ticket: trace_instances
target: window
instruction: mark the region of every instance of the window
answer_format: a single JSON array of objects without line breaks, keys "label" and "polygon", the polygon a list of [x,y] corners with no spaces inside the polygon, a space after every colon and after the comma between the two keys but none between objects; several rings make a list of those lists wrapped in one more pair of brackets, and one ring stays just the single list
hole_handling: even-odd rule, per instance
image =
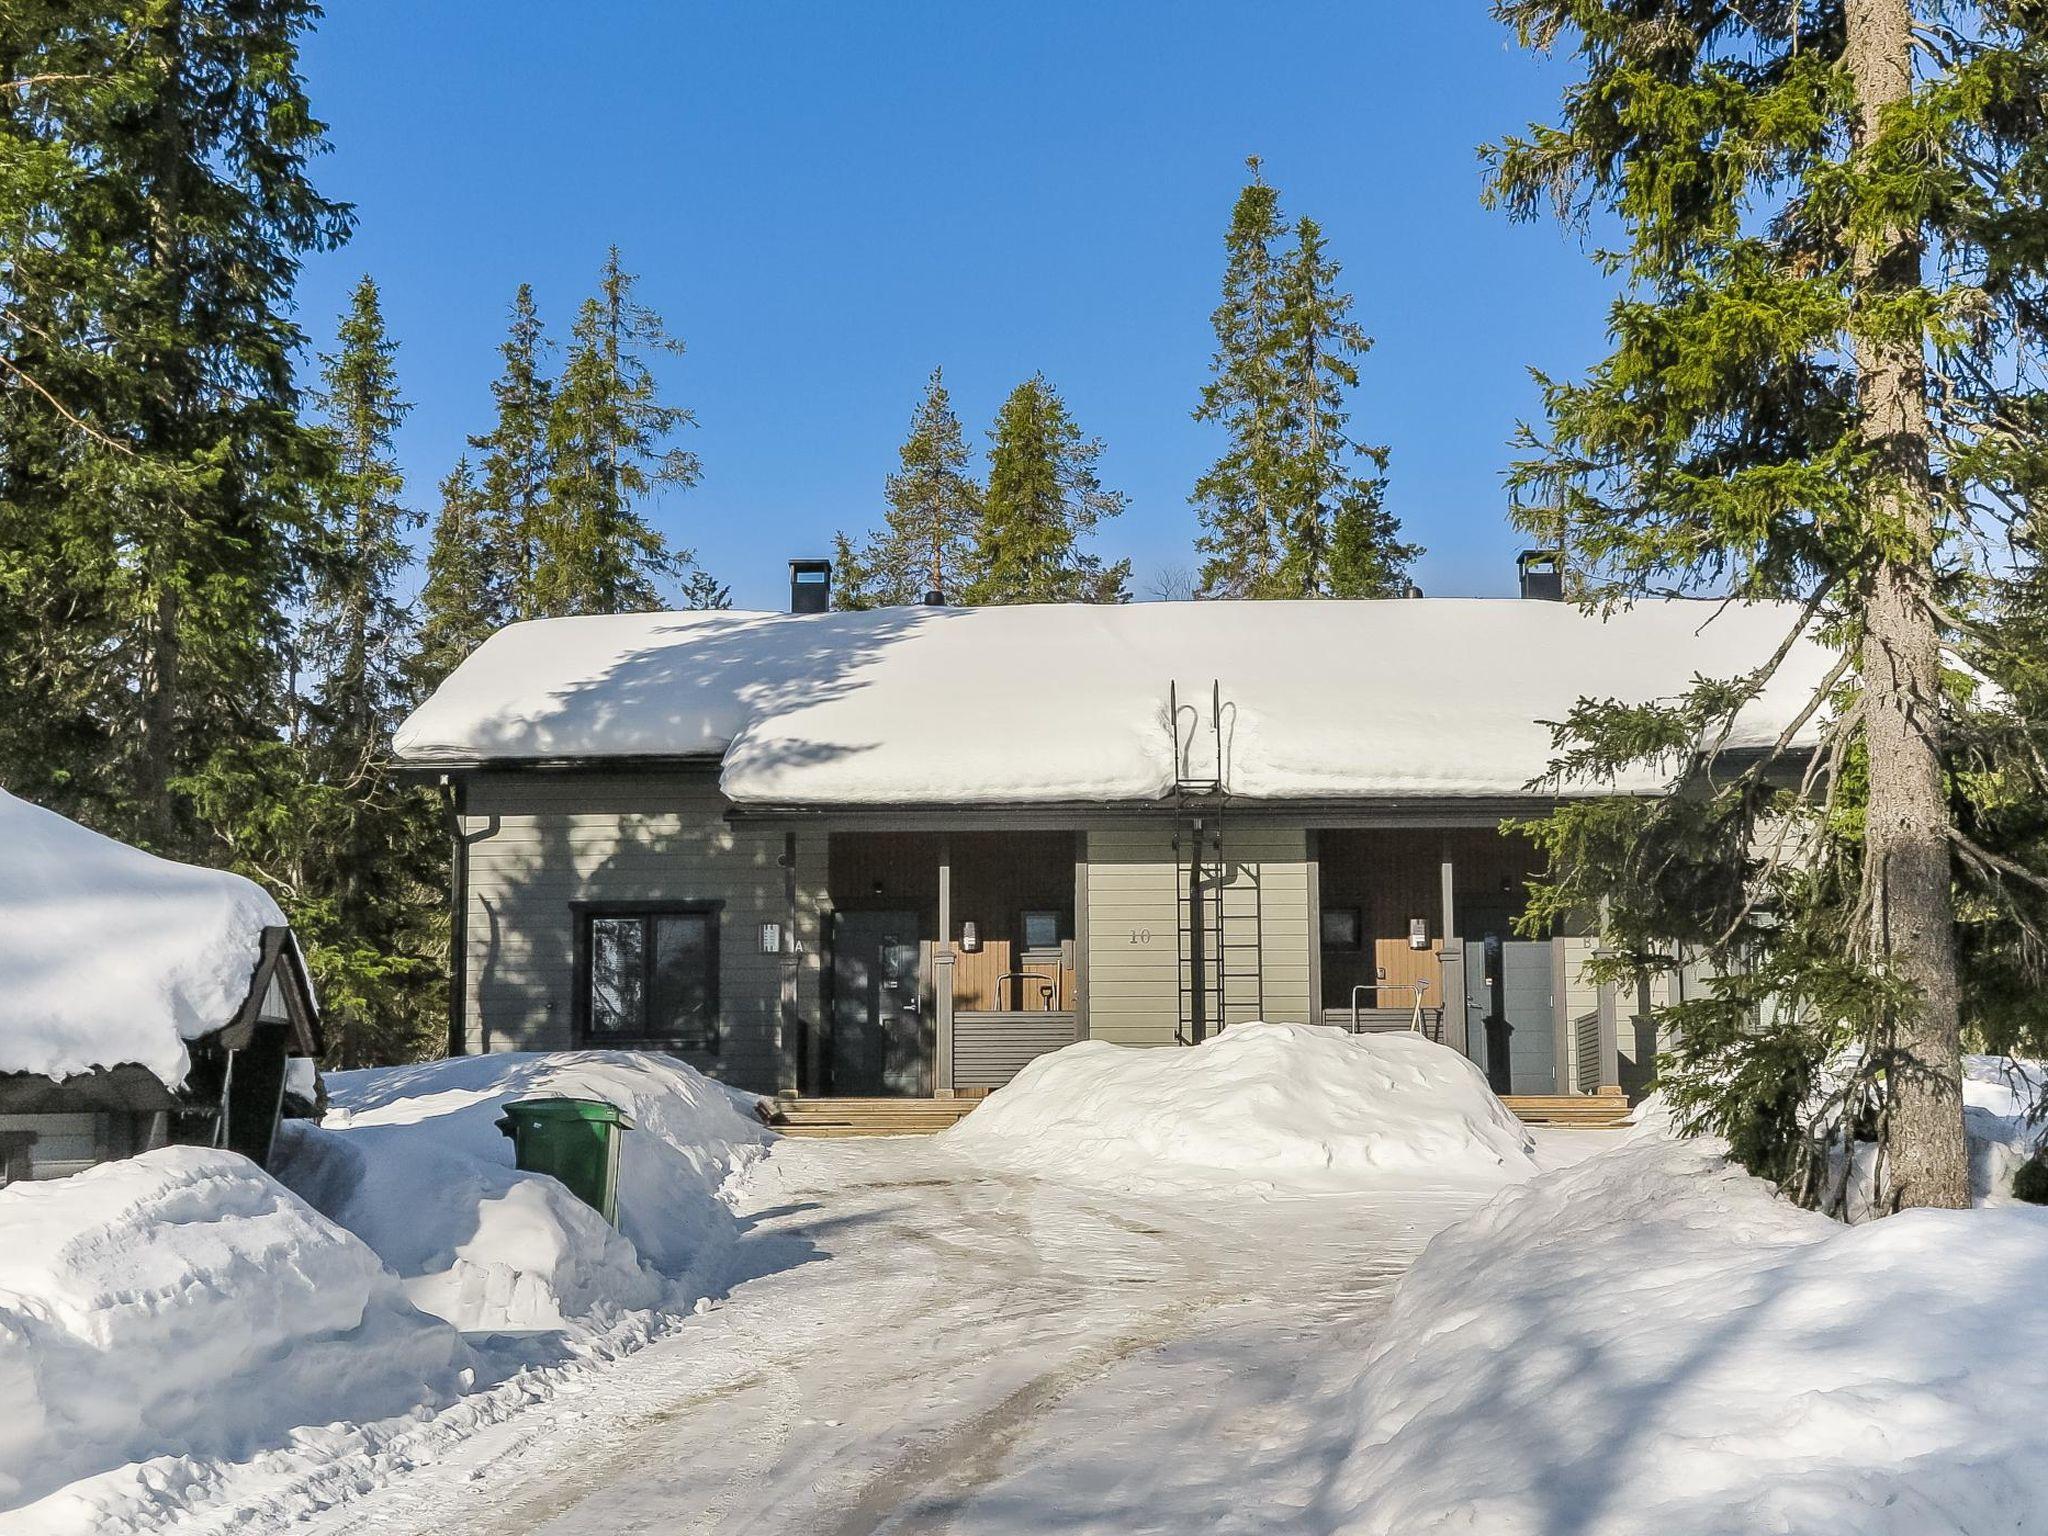
[{"label": "window", "polygon": [[591,1042],[648,1042],[699,1050],[717,1049],[718,993],[718,912],[711,906],[593,909],[583,912],[581,937],[583,1026]]},{"label": "window", "polygon": [[1027,951],[1049,951],[1060,948],[1060,912],[1049,910],[1027,910],[1022,913],[1023,949]]},{"label": "window", "polygon": [[1361,947],[1361,925],[1359,909],[1354,907],[1331,908],[1327,907],[1321,910],[1321,940],[1324,951],[1358,951]]}]

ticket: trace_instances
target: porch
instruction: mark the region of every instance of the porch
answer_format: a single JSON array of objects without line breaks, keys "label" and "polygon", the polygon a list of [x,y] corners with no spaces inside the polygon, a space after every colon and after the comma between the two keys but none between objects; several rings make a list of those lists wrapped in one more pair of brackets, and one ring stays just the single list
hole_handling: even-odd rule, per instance
[{"label": "porch", "polygon": [[943,1099],[986,1092],[1007,1082],[1032,1059],[1074,1042],[1081,1034],[1081,962],[1077,942],[1083,843],[1078,832],[1058,830],[831,833],[828,848],[829,955],[824,970],[829,1026],[812,1081],[816,1093],[842,1098]]},{"label": "porch", "polygon": [[1226,831],[1218,819],[1159,817],[1097,828],[960,829],[837,827],[811,835],[802,882],[817,890],[816,953],[802,962],[816,983],[796,1025],[798,1057],[784,1087],[801,1095],[808,1116],[825,1100],[944,1101],[1000,1088],[1035,1058],[1092,1035],[1131,1044],[1194,1042],[1221,1025],[1247,1018],[1301,1019],[1362,1031],[1416,1029],[1476,1061],[1498,1093],[1542,1120],[1577,1120],[1618,1100],[1628,1053],[1618,1025],[1625,1001],[1583,977],[1595,940],[1570,933],[1527,939],[1514,930],[1540,862],[1535,848],[1475,812],[1463,825],[1287,825],[1279,816],[1240,814]]}]

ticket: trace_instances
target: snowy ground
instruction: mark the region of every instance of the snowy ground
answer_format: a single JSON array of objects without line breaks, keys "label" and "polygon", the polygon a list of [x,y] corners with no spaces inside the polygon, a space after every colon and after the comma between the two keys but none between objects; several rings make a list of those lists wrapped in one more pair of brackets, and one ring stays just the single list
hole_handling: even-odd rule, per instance
[{"label": "snowy ground", "polygon": [[[1351,1442],[1346,1425],[1316,1408],[1340,1387],[1399,1276],[1432,1233],[1486,1198],[1482,1190],[1164,1201],[1070,1188],[978,1167],[933,1140],[782,1143],[745,1183],[737,1280],[721,1305],[550,1403],[479,1433],[429,1464],[293,1530],[311,1533],[546,1532],[1188,1531],[1326,1528],[1314,1502]],[[1557,1132],[1538,1151],[1558,1161],[1586,1155],[1615,1137]]]},{"label": "snowy ground", "polygon": [[[1850,1227],[1790,1207],[1703,1142],[1673,1142],[1659,1117],[1635,1132],[1526,1132],[1440,1047],[1249,1025],[1182,1054],[1081,1047],[1031,1072],[945,1137],[772,1145],[735,1097],[682,1067],[603,1053],[497,1058],[364,1074],[340,1083],[330,1129],[296,1131],[282,1186],[230,1155],[174,1149],[0,1196],[0,1469],[4,1531],[105,1536],[148,1529],[365,1536],[474,1531],[1314,1532],[1319,1536],[1748,1536],[2048,1535],[2048,1307],[2048,1210],[1921,1211]],[[496,1103],[532,1091],[602,1093],[634,1108],[619,1233],[505,1166]],[[1971,1118],[1980,1146],[2016,1162],[2037,1134],[2014,1113],[2033,1091],[1972,1065]]]}]

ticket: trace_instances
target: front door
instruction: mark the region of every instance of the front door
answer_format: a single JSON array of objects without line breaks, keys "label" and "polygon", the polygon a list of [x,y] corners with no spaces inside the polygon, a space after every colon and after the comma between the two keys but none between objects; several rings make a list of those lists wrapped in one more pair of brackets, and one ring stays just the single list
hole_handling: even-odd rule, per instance
[{"label": "front door", "polygon": [[916,913],[905,912],[851,912],[836,915],[833,948],[834,993],[830,1091],[841,1096],[930,1096],[931,1034],[923,1011],[921,950]]},{"label": "front door", "polygon": [[[1556,1092],[1552,948],[1547,941],[1514,941],[1495,930],[1465,944],[1468,1056],[1485,1071],[1496,1092],[1523,1094],[1552,1094]],[[1496,1019],[1505,1019],[1506,1061],[1493,1061],[1490,1044],[1502,1035]]]}]

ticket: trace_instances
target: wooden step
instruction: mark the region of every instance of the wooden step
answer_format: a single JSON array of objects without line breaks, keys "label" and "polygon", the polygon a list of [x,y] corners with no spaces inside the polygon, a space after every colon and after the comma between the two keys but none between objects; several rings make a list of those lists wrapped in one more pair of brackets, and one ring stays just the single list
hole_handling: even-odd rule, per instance
[{"label": "wooden step", "polygon": [[1623,1095],[1609,1093],[1585,1095],[1506,1095],[1502,1103],[1526,1124],[1578,1129],[1606,1129],[1624,1126],[1630,1113],[1630,1106]]},{"label": "wooden step", "polygon": [[929,1135],[949,1128],[977,1106],[979,1098],[923,1099],[880,1097],[831,1097],[809,1098],[792,1095],[761,1101],[758,1111],[765,1122],[784,1134],[811,1138],[899,1135]]}]

